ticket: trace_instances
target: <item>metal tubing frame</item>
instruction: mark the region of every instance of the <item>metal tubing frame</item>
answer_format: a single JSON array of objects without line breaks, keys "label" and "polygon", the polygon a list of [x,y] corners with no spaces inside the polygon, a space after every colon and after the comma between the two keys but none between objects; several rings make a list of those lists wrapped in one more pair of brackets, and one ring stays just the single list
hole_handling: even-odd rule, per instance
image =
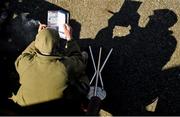
[{"label": "metal tubing frame", "polygon": [[100,47],[99,54],[98,63],[97,67],[96,67],[93,54],[92,51],[91,46],[89,46],[89,48],[92,60],[95,72],[90,82],[90,86],[93,81],[96,75],[96,79],[95,90],[94,88],[95,92],[94,90],[94,96],[97,96],[96,92],[97,93],[98,78],[98,74],[99,76],[102,88],[103,89],[104,89],[104,85],[102,79],[101,73],[105,65],[111,54],[113,50],[113,49],[112,47],[108,54],[104,62],[103,61],[103,65],[100,67],[101,58],[102,48],[103,47]]}]

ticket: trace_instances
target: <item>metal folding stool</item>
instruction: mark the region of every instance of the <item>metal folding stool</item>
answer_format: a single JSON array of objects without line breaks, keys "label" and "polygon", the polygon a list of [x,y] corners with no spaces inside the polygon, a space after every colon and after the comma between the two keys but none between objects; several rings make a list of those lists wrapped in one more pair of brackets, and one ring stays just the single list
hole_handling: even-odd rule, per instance
[{"label": "metal folding stool", "polygon": [[[100,104],[102,99],[103,100],[106,96],[106,91],[105,91],[103,82],[102,78],[101,73],[105,65],[111,54],[113,50],[113,49],[112,47],[108,54],[106,58],[101,67],[100,68],[101,59],[102,47],[100,47],[99,54],[98,62],[97,67],[96,67],[93,54],[92,51],[91,46],[89,46],[89,50],[91,55],[91,57],[93,64],[95,72],[90,82],[90,91],[88,95],[88,97],[90,100],[90,102],[88,106],[88,110],[87,115],[97,115],[100,109]],[[98,86],[98,81],[100,78],[101,87]],[[95,86],[91,86],[93,81],[95,80]]]}]

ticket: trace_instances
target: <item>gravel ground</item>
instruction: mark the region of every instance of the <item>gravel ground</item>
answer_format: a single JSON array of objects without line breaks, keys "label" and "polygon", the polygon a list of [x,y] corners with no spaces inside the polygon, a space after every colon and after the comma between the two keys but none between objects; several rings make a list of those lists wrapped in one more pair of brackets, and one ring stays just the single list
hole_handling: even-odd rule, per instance
[{"label": "gravel ground", "polygon": [[[16,58],[20,53],[34,38],[37,32],[38,20],[46,24],[47,11],[63,8],[70,11],[71,17],[71,24],[74,30],[75,36],[81,48],[89,53],[88,47],[90,44],[97,62],[99,46],[103,47],[102,56],[102,61],[103,61],[112,47],[113,51],[109,59],[102,72],[102,75],[107,96],[105,100],[104,99],[101,107],[114,115],[180,115],[180,90],[179,86],[180,70],[180,58],[179,60],[180,52],[179,40],[180,34],[180,23],[179,19],[180,15],[180,0],[97,0],[48,0],[44,1],[40,0],[36,0],[30,1],[26,0],[2,1],[2,3],[8,3],[11,5],[1,5],[0,30],[1,38],[0,42],[1,60],[1,66],[0,68],[2,76],[0,88],[2,93],[2,100],[8,96],[12,90],[15,91],[15,80],[17,83],[18,76],[13,66]],[[159,97],[159,99],[155,113],[146,112],[145,108],[155,97]],[[88,60],[87,73],[90,79],[94,72],[90,57]],[[3,11],[10,15],[3,20]]]}]

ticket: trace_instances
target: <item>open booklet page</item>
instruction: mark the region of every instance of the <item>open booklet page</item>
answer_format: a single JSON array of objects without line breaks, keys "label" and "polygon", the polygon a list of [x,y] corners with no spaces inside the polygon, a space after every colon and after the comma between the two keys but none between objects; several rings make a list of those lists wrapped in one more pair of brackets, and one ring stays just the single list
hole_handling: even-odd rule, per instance
[{"label": "open booklet page", "polygon": [[48,11],[48,27],[58,30],[59,34],[61,38],[65,39],[64,28],[63,27],[65,23],[68,23],[69,19],[69,13],[61,10],[56,10],[58,11]]}]

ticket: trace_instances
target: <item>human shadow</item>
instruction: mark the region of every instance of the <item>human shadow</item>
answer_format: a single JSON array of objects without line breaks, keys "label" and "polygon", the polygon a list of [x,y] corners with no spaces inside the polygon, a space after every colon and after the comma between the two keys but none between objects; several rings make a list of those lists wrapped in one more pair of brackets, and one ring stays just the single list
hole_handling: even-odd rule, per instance
[{"label": "human shadow", "polygon": [[162,79],[159,79],[159,83],[158,87],[159,91],[159,96],[158,94],[159,100],[157,104],[156,111],[153,115],[168,115],[175,116],[180,115],[180,92],[180,78],[180,66],[175,66],[177,67],[174,67],[164,70],[157,76]]},{"label": "human shadow", "polygon": [[128,48],[124,51],[127,51],[125,55],[125,59],[124,61],[125,65],[123,65],[125,76],[125,80],[128,85],[126,90],[128,94],[129,99],[125,98],[124,105],[128,105],[129,103],[129,109],[133,110],[131,114],[138,114],[138,112],[142,112],[146,110],[144,110],[144,106],[148,104],[148,102],[158,95],[160,90],[158,87],[161,82],[162,77],[157,77],[157,74],[161,73],[163,68],[170,59],[172,55],[175,50],[177,42],[175,38],[172,35],[172,31],[167,30],[177,22],[177,17],[175,13],[174,12],[167,9],[158,9],[160,10],[155,10],[153,15],[151,16],[150,17],[149,21],[145,28],[138,29],[136,32],[136,30],[130,34],[125,37],[121,38],[116,37],[113,39],[121,39],[124,46],[125,45],[129,45],[122,48]]},{"label": "human shadow", "polygon": [[[174,103],[178,101],[179,92],[175,89],[178,85],[177,80],[179,67],[166,70],[162,70],[163,66],[169,61],[176,47],[176,39],[171,35],[174,32],[167,30],[177,22],[177,16],[173,11],[166,9],[159,9],[154,11],[154,15],[151,16],[147,25],[143,28],[139,27],[138,24],[140,16],[137,12],[141,2],[126,0],[120,10],[116,13],[108,11],[114,15],[108,20],[108,26],[100,30],[94,39],[86,38],[88,39],[79,39],[81,24],[74,20],[72,25],[76,35],[74,35],[82,50],[89,52],[88,46],[91,45],[96,62],[97,60],[99,47],[103,47],[102,56],[102,62],[105,58],[111,47],[113,51],[102,72],[102,75],[107,96],[102,104],[102,108],[110,112],[114,115],[146,115],[147,113],[145,107],[151,100],[158,96],[160,100],[157,107],[157,112],[154,114],[174,114],[178,113],[179,106]],[[1,30],[1,34],[5,38],[1,41],[5,46],[1,46],[0,50],[4,53],[1,58],[1,75],[8,79],[1,79],[2,83],[1,87],[3,94],[6,99],[10,91],[14,90],[15,86],[13,85],[14,81],[6,80],[18,77],[13,66],[16,58],[21,52],[32,40],[36,36],[38,26],[36,21],[40,20],[43,23],[45,23],[46,15],[48,9],[57,9],[58,7],[45,1],[37,0],[32,2],[27,0],[22,0],[22,2],[18,2],[17,0],[12,0],[8,12],[11,14],[8,16],[9,22],[3,24],[3,28],[8,28],[4,31]],[[130,34],[122,37],[113,36],[113,30],[116,26],[122,26],[124,27],[131,26]],[[94,72],[91,60],[89,56],[87,68],[87,75],[91,78]],[[13,20],[13,13],[19,14]],[[31,27],[27,30],[26,24]],[[167,104],[168,108],[163,109]],[[174,80],[170,78],[175,76]],[[168,82],[172,80],[172,84]],[[10,27],[13,29],[9,31]],[[175,83],[175,87],[170,87],[174,85]],[[8,41],[9,38],[13,39]],[[30,14],[26,14],[27,11]]]},{"label": "human shadow", "polygon": [[[108,26],[100,30],[97,34],[94,40],[90,39],[85,39],[79,40],[79,44],[82,50],[90,51],[88,49],[89,44],[93,48],[93,52],[97,62],[99,46],[103,47],[102,61],[112,47],[113,51],[102,73],[105,89],[107,93],[107,97],[103,102],[103,107],[114,115],[144,115],[149,114],[145,109],[145,107],[150,101],[156,97],[161,94],[160,87],[162,77],[158,75],[162,73],[163,68],[170,59],[176,47],[177,41],[172,35],[173,32],[168,30],[177,22],[177,17],[175,13],[171,10],[167,9],[160,9],[154,10],[154,14],[149,17],[149,21],[144,28],[139,27],[138,23],[140,16],[137,11],[141,3],[136,1],[126,0],[120,10],[111,17],[108,21]],[[130,25],[131,29],[129,34],[123,37],[113,36],[113,29],[117,26],[126,26]],[[93,73],[94,73],[91,58],[88,62],[87,72],[89,77],[92,77]],[[165,114],[164,112],[159,114]]]}]

